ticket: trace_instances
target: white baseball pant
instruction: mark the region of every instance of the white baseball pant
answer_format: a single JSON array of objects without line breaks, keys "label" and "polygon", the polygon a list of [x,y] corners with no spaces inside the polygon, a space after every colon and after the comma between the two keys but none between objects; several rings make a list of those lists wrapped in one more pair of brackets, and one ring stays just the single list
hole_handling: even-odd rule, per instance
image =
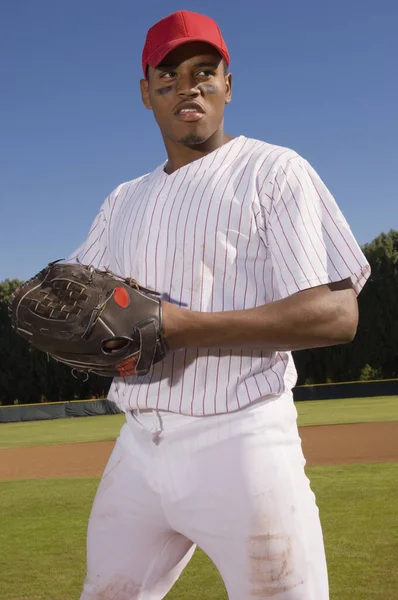
[{"label": "white baseball pant", "polygon": [[230,600],[268,599],[277,600],[325,600],[329,598],[326,564],[318,510],[304,470],[305,462],[296,423],[297,413],[290,393],[253,404],[239,412],[214,416],[194,417],[158,412],[129,413],[103,475],[94,502],[89,522],[87,546],[88,568],[81,600],[160,600],[166,595],[190,560],[197,545],[204,550],[219,570]]}]

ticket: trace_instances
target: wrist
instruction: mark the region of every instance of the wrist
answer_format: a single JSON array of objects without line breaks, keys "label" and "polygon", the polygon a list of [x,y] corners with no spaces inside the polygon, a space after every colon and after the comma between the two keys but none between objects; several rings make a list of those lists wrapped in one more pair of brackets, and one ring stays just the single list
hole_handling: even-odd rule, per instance
[{"label": "wrist", "polygon": [[174,350],[190,347],[195,347],[200,344],[198,342],[198,337],[205,326],[205,322],[207,313],[198,312],[178,307],[166,301],[162,301],[162,334],[169,349]]}]

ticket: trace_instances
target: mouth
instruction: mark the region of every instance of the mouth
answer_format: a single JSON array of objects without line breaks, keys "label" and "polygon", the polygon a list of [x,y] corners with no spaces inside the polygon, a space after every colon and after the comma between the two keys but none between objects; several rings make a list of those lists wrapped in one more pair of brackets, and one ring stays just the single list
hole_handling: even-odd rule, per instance
[{"label": "mouth", "polygon": [[186,122],[192,122],[197,121],[204,117],[205,111],[199,103],[193,102],[181,102],[174,111],[174,115],[181,121]]}]

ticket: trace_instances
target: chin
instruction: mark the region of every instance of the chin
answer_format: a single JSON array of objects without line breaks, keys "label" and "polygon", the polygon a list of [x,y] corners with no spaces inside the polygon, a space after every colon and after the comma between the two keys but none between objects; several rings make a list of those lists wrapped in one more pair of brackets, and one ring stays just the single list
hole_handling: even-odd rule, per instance
[{"label": "chin", "polygon": [[202,144],[206,142],[208,138],[205,136],[201,135],[197,133],[189,133],[191,134],[187,134],[179,139],[178,141],[182,144],[189,146],[194,146]]}]

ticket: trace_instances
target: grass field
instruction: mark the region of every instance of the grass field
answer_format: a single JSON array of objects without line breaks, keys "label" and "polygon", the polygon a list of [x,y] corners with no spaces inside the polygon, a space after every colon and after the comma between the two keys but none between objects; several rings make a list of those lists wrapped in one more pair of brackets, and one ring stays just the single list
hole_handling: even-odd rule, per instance
[{"label": "grass field", "polygon": [[298,402],[295,404],[298,412],[298,426],[369,422],[398,421],[398,396],[384,396],[382,397],[362,398]]},{"label": "grass field", "polygon": [[[124,415],[112,415],[108,416],[76,418],[72,419],[60,419],[53,421],[46,421],[0,424],[0,448],[9,448],[19,446],[32,446],[37,445],[112,440],[116,438],[124,420]],[[300,426],[320,424],[332,424],[365,422],[398,421],[398,397],[375,397],[344,400],[331,400],[304,402],[297,402],[298,422]]]},{"label": "grass field", "polygon": [[[90,507],[98,480],[93,478],[64,480],[44,480],[1,483],[0,488],[0,502],[2,521],[0,532],[0,584],[2,600],[78,600],[84,575],[85,553],[85,532]],[[308,470],[321,512],[330,574],[331,600],[396,600],[398,587],[397,553],[398,537],[398,520],[396,510],[398,464],[384,464],[313,468]],[[191,563],[167,598],[171,600],[226,600],[226,595],[220,577],[209,559],[198,550]]]},{"label": "grass field", "polygon": [[[0,600],[78,600],[85,572],[85,537],[88,517],[99,478],[69,479],[0,482]],[[396,509],[398,493],[398,463],[307,468],[321,513],[328,563],[332,600],[396,600],[398,593],[398,518]],[[5,448],[71,442],[111,440],[116,438],[124,419],[123,415],[118,415],[0,425],[0,447]],[[305,402],[296,403],[300,425],[331,424],[382,421],[398,421],[398,397]],[[214,566],[199,549],[190,564],[166,600],[227,600],[224,586]]]}]

